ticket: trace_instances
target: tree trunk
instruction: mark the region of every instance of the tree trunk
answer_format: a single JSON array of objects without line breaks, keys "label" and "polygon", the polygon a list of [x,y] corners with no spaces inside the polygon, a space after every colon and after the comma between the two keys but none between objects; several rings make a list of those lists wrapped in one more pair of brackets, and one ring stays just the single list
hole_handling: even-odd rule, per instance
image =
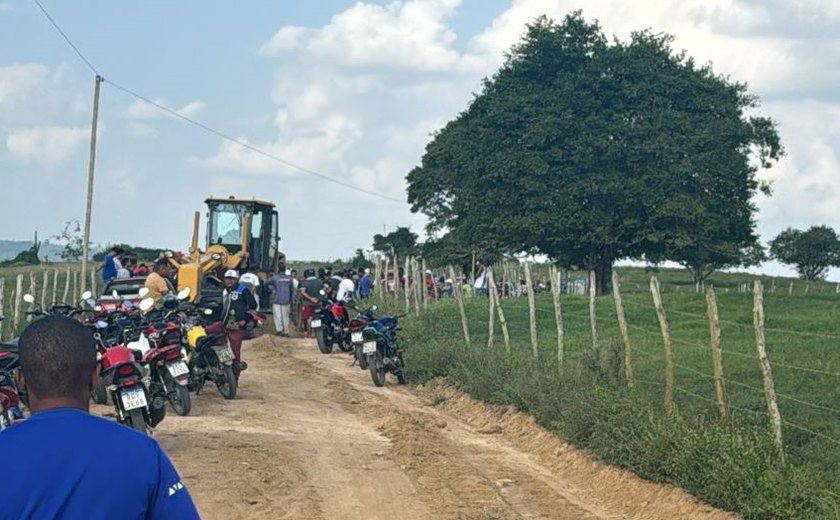
[{"label": "tree trunk", "polygon": [[612,290],[612,281],[613,263],[612,259],[599,259],[592,269],[595,273],[596,277],[596,295],[600,296],[603,295],[611,294]]}]

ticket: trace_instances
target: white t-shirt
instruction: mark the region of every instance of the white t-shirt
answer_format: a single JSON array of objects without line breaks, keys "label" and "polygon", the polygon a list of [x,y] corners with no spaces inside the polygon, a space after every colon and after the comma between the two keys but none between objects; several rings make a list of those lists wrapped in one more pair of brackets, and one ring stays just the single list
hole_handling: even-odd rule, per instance
[{"label": "white t-shirt", "polygon": [[351,279],[347,278],[341,281],[338,288],[336,297],[338,301],[342,301],[346,300],[348,296],[352,296],[355,291],[355,284]]},{"label": "white t-shirt", "polygon": [[255,287],[260,287],[260,279],[256,274],[252,273],[246,273],[240,276],[240,283],[245,284]]}]

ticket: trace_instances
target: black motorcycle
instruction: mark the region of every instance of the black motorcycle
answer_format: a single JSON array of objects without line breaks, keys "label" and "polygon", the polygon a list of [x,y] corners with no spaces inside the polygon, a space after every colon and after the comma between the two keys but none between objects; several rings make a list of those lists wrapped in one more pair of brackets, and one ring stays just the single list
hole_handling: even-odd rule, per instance
[{"label": "black motorcycle", "polygon": [[404,366],[403,349],[399,346],[397,338],[398,320],[401,316],[383,316],[371,322],[363,329],[363,336],[362,353],[366,356],[373,383],[379,387],[384,386],[386,382],[386,373],[391,371],[396,377],[399,384],[406,384],[407,380],[405,375]]}]

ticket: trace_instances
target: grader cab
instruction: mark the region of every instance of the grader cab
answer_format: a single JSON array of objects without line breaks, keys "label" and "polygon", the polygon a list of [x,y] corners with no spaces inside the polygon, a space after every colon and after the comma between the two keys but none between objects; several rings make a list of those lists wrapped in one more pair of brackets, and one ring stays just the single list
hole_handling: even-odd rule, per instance
[{"label": "grader cab", "polygon": [[205,200],[208,210],[207,214],[206,245],[203,251],[198,246],[200,212],[195,213],[192,241],[188,255],[167,254],[170,264],[177,269],[177,281],[178,291],[189,286],[192,300],[205,302],[215,300],[221,296],[221,278],[225,269],[251,270],[263,278],[276,270],[279,263],[285,263],[285,255],[278,250],[278,214],[274,203],[260,200],[231,197],[225,198],[211,197]]}]

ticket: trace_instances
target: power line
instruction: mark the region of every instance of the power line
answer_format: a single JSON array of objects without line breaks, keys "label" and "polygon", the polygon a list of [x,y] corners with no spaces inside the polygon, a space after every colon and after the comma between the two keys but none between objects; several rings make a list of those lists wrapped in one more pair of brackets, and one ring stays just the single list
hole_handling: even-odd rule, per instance
[{"label": "power line", "polygon": [[[360,187],[299,165],[268,152],[241,140],[237,139],[196,120],[190,118],[178,112],[152,100],[130,89],[115,82],[103,78],[103,81],[126,94],[149,104],[166,113],[216,136],[224,140],[231,142],[265,157],[292,168],[321,179],[352,190],[392,202],[406,204],[404,200]],[[90,70],[98,76],[102,76],[92,64],[70,39],[44,7],[39,0],[33,0],[54,28]]]},{"label": "power line", "polygon": [[42,5],[39,0],[32,0],[34,2],[52,25],[65,41],[75,52],[79,57],[92,72],[97,75],[100,75],[96,68],[92,64],[76,46],[70,39]]}]

